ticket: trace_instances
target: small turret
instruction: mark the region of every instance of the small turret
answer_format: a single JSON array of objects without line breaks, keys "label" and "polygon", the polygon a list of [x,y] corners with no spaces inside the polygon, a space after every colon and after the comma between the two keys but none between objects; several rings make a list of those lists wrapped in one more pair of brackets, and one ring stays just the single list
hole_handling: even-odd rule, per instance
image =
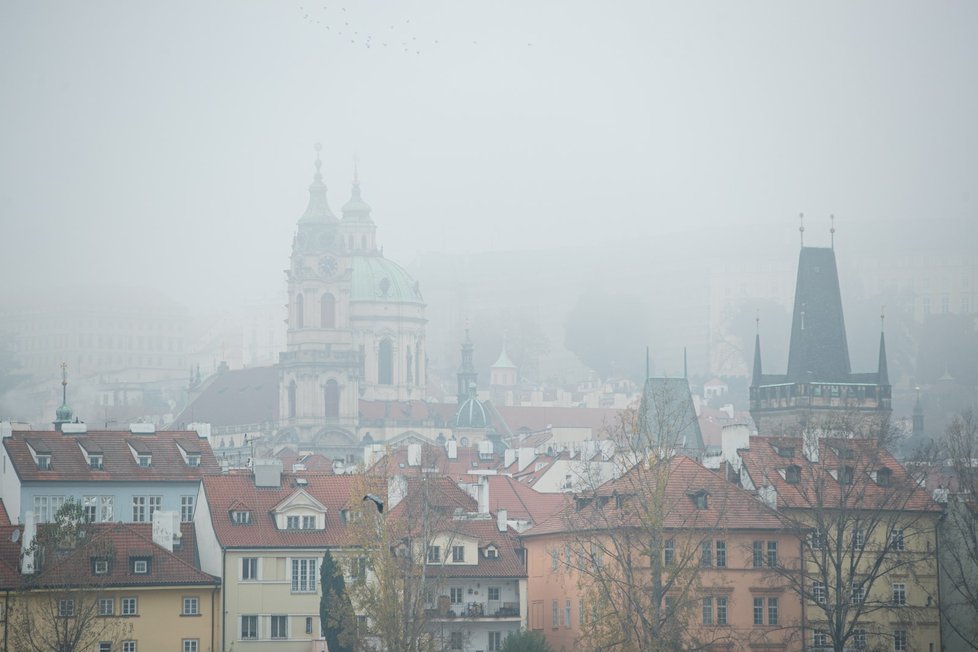
[{"label": "small turret", "polygon": [[316,222],[325,223],[334,223],[338,221],[328,205],[327,196],[327,187],[322,181],[320,153],[322,145],[317,143],[315,146],[316,154],[314,179],[309,188],[309,201],[306,210],[300,219],[300,224]]},{"label": "small turret", "polygon": [[74,416],[73,410],[68,406],[67,401],[66,389],[67,385],[67,363],[63,362],[61,365],[62,371],[62,391],[63,389],[62,404],[56,410],[56,418],[53,423],[55,430],[60,431],[65,423],[70,423]]}]

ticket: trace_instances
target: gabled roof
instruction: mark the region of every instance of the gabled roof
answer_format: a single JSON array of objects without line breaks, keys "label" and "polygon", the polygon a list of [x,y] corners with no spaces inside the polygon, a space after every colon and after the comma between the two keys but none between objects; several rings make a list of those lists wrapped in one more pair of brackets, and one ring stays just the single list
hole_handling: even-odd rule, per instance
[{"label": "gabled roof", "polygon": [[[818,443],[819,461],[813,464],[804,455],[804,441],[802,437],[750,437],[750,447],[739,452],[745,468],[755,486],[769,485],[776,489],[779,507],[805,509],[822,502],[822,506],[836,504],[846,494],[842,484],[827,476],[845,465],[854,469],[854,488],[848,492],[847,500],[852,501],[853,507],[871,509],[888,505],[906,510],[940,511],[939,506],[924,489],[916,485],[899,462],[873,439],[848,438],[844,439],[820,438]],[[885,467],[892,472],[891,487],[880,487],[868,474]],[[799,467],[799,483],[789,483],[780,471],[792,465]],[[840,458],[838,452],[845,449],[853,450],[853,459]],[[824,480],[821,498],[815,494],[815,483]],[[897,497],[892,487],[904,486]]]},{"label": "gabled roof", "polygon": [[219,372],[208,379],[201,393],[176,418],[174,423],[181,427],[193,422],[204,422],[216,427],[256,424],[279,421],[279,369],[273,366],[265,366]]},{"label": "gabled roof", "polygon": [[[438,473],[449,476],[456,481],[468,480],[468,476],[474,471],[481,470],[493,470],[501,466],[502,459],[500,455],[493,454],[490,459],[482,459],[477,447],[456,447],[457,454],[454,459],[448,457],[448,453],[443,447],[435,445],[422,445],[421,466],[426,469],[436,469]],[[408,450],[405,446],[391,450],[378,464],[386,464],[389,474],[404,474],[418,471],[420,467],[411,467],[408,463]]]},{"label": "gabled roof", "polygon": [[[204,477],[203,484],[211,519],[218,541],[222,548],[299,548],[341,546],[346,543],[346,529],[339,512],[350,503],[352,491],[357,480],[356,476],[305,472],[295,473],[283,472],[281,487],[255,488],[253,472],[248,471]],[[326,509],[324,530],[279,530],[274,521],[273,510],[296,493],[294,482],[298,476],[308,481],[301,489],[321,504]],[[230,511],[246,504],[253,515],[249,524],[235,524],[231,522]]]},{"label": "gabled roof", "polygon": [[327,509],[325,505],[303,489],[297,489],[279,503],[273,507],[272,512],[279,512],[287,510],[297,506],[304,507],[320,512],[326,512]]},{"label": "gabled roof", "polygon": [[687,378],[652,377],[646,379],[640,407],[639,426],[643,436],[641,446],[650,443],[668,450],[687,451],[693,454],[702,454],[705,447]]},{"label": "gabled roof", "polygon": [[[490,518],[468,519],[469,518],[454,519],[446,525],[452,534],[476,540],[479,550],[478,564],[460,564],[426,565],[426,575],[445,578],[524,578],[528,576],[522,559],[517,551],[518,545],[515,532],[508,528],[506,532],[499,531],[494,515]],[[498,557],[494,559],[485,558],[481,551],[493,544],[498,550]]]},{"label": "gabled roof", "polygon": [[489,490],[489,509],[494,512],[500,509],[507,509],[507,518],[515,520],[527,520],[534,524],[540,523],[557,513],[571,502],[571,497],[564,493],[545,493],[539,492],[509,476],[498,475],[488,476]]},{"label": "gabled roof", "polygon": [[[15,431],[12,436],[3,439],[3,444],[21,482],[41,481],[197,481],[206,474],[220,472],[208,440],[199,438],[196,432],[176,431],[160,431],[150,435],[132,435],[127,431],[90,431],[81,435],[68,435],[55,431]],[[200,449],[201,456],[199,466],[188,466],[177,448],[177,441],[194,441]],[[28,442],[37,451],[37,446],[42,446],[51,453],[51,470],[39,470],[28,448]],[[103,456],[103,469],[93,470],[79,445],[87,451],[99,450]],[[152,454],[152,464],[148,467],[139,467],[132,454],[130,446],[141,452]]]},{"label": "gabled roof", "polygon": [[[220,579],[198,570],[194,562],[196,545],[192,523],[181,523],[181,545],[172,552],[152,542],[152,524],[101,523],[87,525],[90,537],[75,550],[61,557],[49,554],[40,574],[20,576],[16,582],[35,587],[73,585],[77,583],[90,583],[106,587],[178,585],[220,585]],[[3,565],[13,569],[18,568],[20,549],[17,545],[3,545],[0,551],[4,564],[0,564],[0,579],[4,573]],[[109,570],[105,576],[94,576],[92,563],[93,556],[102,557],[107,551],[111,551]],[[149,558],[148,572],[144,574],[133,574],[130,564],[131,558]],[[5,530],[0,530],[4,542],[10,538]]]},{"label": "gabled roof", "polygon": [[[521,535],[527,537],[589,529],[636,526],[635,518],[630,510],[619,510],[613,497],[642,500],[646,487],[654,487],[660,472],[667,472],[663,503],[667,506],[663,527],[675,529],[690,529],[777,530],[783,527],[776,513],[765,506],[752,494],[729,483],[691,458],[677,455],[665,463],[650,467],[646,462],[639,462],[620,477],[601,486],[594,495],[575,496],[575,502]],[[709,496],[706,509],[697,509],[692,497],[704,490]]]}]

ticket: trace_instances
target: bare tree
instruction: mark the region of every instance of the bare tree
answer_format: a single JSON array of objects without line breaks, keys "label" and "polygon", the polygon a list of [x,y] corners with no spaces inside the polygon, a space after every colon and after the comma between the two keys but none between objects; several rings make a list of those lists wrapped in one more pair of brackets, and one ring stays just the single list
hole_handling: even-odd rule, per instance
[{"label": "bare tree", "polygon": [[98,649],[99,643],[108,642],[116,649],[131,631],[131,625],[119,618],[109,617],[102,609],[102,600],[110,595],[107,588],[108,569],[116,563],[114,547],[109,538],[94,531],[96,526],[86,523],[82,506],[74,501],[67,501],[57,512],[52,523],[41,525],[25,552],[25,560],[35,565],[35,572],[24,576],[24,581],[8,609],[10,638],[14,643],[14,649],[32,652],[79,652]]},{"label": "bare tree", "polygon": [[456,510],[471,508],[471,499],[445,475],[425,471],[433,465],[423,462],[427,455],[423,454],[421,464],[401,471],[410,471],[409,475],[391,474],[384,464],[377,465],[372,473],[364,474],[361,484],[354,487],[355,497],[367,497],[360,517],[355,519],[350,528],[350,544],[364,562],[363,580],[355,582],[348,588],[357,613],[366,616],[366,630],[360,638],[362,648],[368,650],[397,650],[407,652],[434,652],[447,648],[453,632],[458,636],[464,632],[464,620],[460,619],[446,626],[441,618],[437,602],[442,579],[438,571],[445,561],[455,534],[453,516]]},{"label": "bare tree", "polygon": [[935,496],[947,502],[945,516],[941,524],[941,568],[943,577],[942,618],[949,633],[953,633],[958,644],[978,651],[978,586],[974,580],[978,575],[978,416],[972,411],[967,411],[954,419],[945,432],[943,452],[951,473],[949,481],[938,486]]},{"label": "bare tree", "polygon": [[752,437],[749,450],[740,452],[744,465],[743,482],[777,510],[784,527],[805,537],[800,556],[770,567],[768,571],[800,598],[805,605],[811,648],[832,650],[869,649],[882,644],[888,649],[914,649],[912,639],[927,634],[914,628],[937,619],[937,589],[936,528],[941,509],[921,487],[916,467],[902,465],[886,450],[892,433],[885,421],[848,415],[821,420],[818,428],[813,425],[800,437]]}]

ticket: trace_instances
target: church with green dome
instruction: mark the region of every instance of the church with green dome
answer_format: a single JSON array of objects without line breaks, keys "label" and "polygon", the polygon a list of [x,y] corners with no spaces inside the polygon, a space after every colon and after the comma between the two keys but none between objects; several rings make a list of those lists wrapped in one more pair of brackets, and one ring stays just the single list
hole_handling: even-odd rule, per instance
[{"label": "church with green dome", "polygon": [[385,258],[378,244],[370,206],[363,200],[358,175],[355,170],[351,197],[337,217],[330,208],[317,145],[317,158],[306,210],[298,221],[287,277],[288,300],[287,347],[279,357],[279,428],[274,438],[276,444],[305,444],[321,450],[360,449],[357,433],[359,401],[411,401],[424,399],[426,378],[425,303],[418,283],[398,264]]}]

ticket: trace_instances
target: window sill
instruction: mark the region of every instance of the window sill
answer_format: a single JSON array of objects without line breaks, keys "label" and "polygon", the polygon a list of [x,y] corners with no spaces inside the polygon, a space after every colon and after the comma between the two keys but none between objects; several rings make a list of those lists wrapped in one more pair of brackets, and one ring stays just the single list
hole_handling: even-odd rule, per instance
[{"label": "window sill", "polygon": [[196,617],[200,617],[203,615],[200,613],[182,613],[181,612],[180,617],[192,617],[190,618]]}]

